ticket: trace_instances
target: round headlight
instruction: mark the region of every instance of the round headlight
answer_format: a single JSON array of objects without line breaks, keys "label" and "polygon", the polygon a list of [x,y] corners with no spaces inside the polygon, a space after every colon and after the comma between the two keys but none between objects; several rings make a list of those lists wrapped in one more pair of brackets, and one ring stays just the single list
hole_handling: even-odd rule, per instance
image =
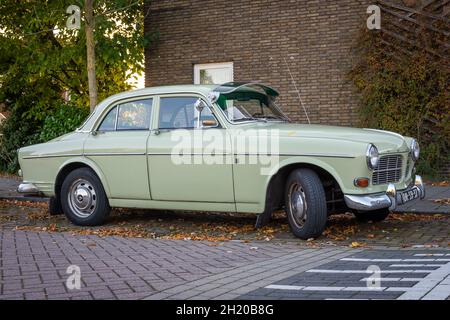
[{"label": "round headlight", "polygon": [[378,150],[375,145],[371,144],[368,147],[366,156],[367,158],[367,164],[370,169],[374,169],[378,166],[379,160],[380,159],[379,156]]},{"label": "round headlight", "polygon": [[420,148],[418,143],[414,138],[411,145],[411,156],[413,160],[413,161],[417,161],[419,157],[420,153]]}]

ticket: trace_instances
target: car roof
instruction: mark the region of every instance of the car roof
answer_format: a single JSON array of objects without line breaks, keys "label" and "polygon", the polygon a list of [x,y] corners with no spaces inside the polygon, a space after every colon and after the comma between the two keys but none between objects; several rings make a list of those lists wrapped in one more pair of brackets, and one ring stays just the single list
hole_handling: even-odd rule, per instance
[{"label": "car roof", "polygon": [[219,93],[225,93],[244,90],[255,91],[255,88],[261,89],[268,94],[275,96],[278,96],[278,92],[272,88],[259,83],[249,82],[248,83],[242,82],[229,82],[221,85],[213,84],[209,85],[203,84],[195,84],[175,85],[148,87],[124,92],[113,95],[107,98],[97,105],[94,111],[80,127],[78,130],[83,131],[91,131],[96,120],[103,112],[107,108],[113,103],[120,100],[142,96],[150,95],[194,93],[202,95],[206,97],[213,91]]},{"label": "car roof", "polygon": [[175,93],[196,92],[206,94],[213,90],[218,85],[204,85],[188,84],[186,85],[172,85],[152,87],[148,87],[140,89],[133,90],[121,93],[112,96],[110,97],[114,97],[124,95],[149,94],[156,94]]}]

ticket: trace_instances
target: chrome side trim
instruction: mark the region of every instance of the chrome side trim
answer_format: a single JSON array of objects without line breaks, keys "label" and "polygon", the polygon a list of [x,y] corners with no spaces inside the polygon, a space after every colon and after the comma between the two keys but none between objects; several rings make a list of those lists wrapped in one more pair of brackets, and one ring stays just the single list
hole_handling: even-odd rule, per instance
[{"label": "chrome side trim", "polygon": [[[104,153],[96,153],[74,154],[52,155],[26,156],[22,159],[30,159],[53,158],[66,157],[89,156],[116,156],[139,155],[145,155],[146,153],[118,153],[111,152],[111,153],[106,152]],[[236,156],[291,156],[317,157],[343,158],[347,158],[351,159],[355,158],[354,156],[338,154],[274,154],[240,153],[238,154],[233,154]],[[172,153],[148,153],[146,155],[162,155],[167,156],[172,155]],[[191,154],[186,153],[185,155],[212,155],[207,153],[189,153]],[[225,153],[223,154],[215,154],[218,155],[232,155],[229,153]]]},{"label": "chrome side trim", "polygon": [[[245,156],[295,156],[316,157],[321,157],[342,158],[348,158],[352,159],[356,157],[352,156],[346,155],[339,155],[335,154],[330,155],[324,154],[270,154],[244,153],[236,154],[226,153],[224,154],[214,154],[217,155],[224,155]],[[150,155],[169,156],[173,154],[171,153],[148,153],[146,154]],[[212,154],[206,153],[183,153],[183,155],[210,155]]]},{"label": "chrome side trim", "polygon": [[29,194],[38,194],[39,192],[39,190],[34,184],[30,183],[23,183],[18,186],[17,191],[18,193]]},{"label": "chrome side trim", "polygon": [[145,153],[112,153],[114,152],[109,153],[105,152],[106,153],[85,153],[84,156],[132,156],[141,155],[145,155]]},{"label": "chrome side trim", "polygon": [[141,153],[95,153],[75,154],[54,155],[50,155],[30,156],[26,156],[22,158],[24,159],[34,159],[53,158],[68,157],[89,156],[127,156],[140,155],[144,155],[147,153],[143,152]]},{"label": "chrome side trim", "polygon": [[23,159],[33,159],[48,158],[52,158],[67,157],[71,157],[82,156],[82,154],[65,154],[61,155],[48,155],[30,156],[24,156]]}]

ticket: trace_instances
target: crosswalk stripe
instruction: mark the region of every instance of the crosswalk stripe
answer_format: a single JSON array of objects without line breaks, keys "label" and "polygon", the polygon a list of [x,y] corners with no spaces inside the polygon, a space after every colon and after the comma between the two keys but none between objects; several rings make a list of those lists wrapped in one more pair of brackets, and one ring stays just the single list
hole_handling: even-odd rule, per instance
[{"label": "crosswalk stripe", "polygon": [[435,262],[439,261],[446,262],[450,261],[450,257],[449,259],[445,258],[435,258],[415,259],[397,259],[393,258],[389,259],[377,259],[357,258],[342,258],[341,261],[363,262]]},{"label": "crosswalk stripe", "polygon": [[350,287],[328,286],[304,286],[284,285],[269,285],[264,288],[269,289],[284,290],[301,291],[382,291],[386,289],[386,287],[366,287],[368,286],[362,287]]},{"label": "crosswalk stripe", "polygon": [[[423,279],[421,278],[400,278],[386,277],[384,278],[380,278],[378,279],[382,282],[417,282]],[[363,281],[365,282],[369,280],[369,281],[373,281],[375,279],[373,278],[365,277],[367,278],[363,278],[359,281]]]},{"label": "crosswalk stripe", "polygon": [[431,254],[432,253],[427,253],[425,254],[414,254],[414,256],[450,256],[450,254],[439,253],[435,253]]},{"label": "crosswalk stripe", "polygon": [[[320,269],[311,269],[306,271],[306,272],[313,273],[335,273],[364,274],[373,273],[372,271],[362,270],[340,270]],[[380,270],[379,273],[430,273],[434,271],[435,270],[412,270],[406,269],[408,270]]]},{"label": "crosswalk stripe", "polygon": [[440,267],[444,265],[442,264],[393,264],[388,267],[391,267],[424,267]]}]

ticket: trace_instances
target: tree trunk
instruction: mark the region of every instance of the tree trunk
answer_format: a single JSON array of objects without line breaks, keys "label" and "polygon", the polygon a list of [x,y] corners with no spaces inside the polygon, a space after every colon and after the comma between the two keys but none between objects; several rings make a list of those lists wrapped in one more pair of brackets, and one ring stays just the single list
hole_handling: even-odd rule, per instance
[{"label": "tree trunk", "polygon": [[95,51],[94,28],[94,23],[93,4],[94,0],[85,0],[85,17],[86,21],[85,26],[86,37],[87,55],[87,69],[89,90],[90,110],[92,112],[97,104],[97,86],[95,64]]}]

